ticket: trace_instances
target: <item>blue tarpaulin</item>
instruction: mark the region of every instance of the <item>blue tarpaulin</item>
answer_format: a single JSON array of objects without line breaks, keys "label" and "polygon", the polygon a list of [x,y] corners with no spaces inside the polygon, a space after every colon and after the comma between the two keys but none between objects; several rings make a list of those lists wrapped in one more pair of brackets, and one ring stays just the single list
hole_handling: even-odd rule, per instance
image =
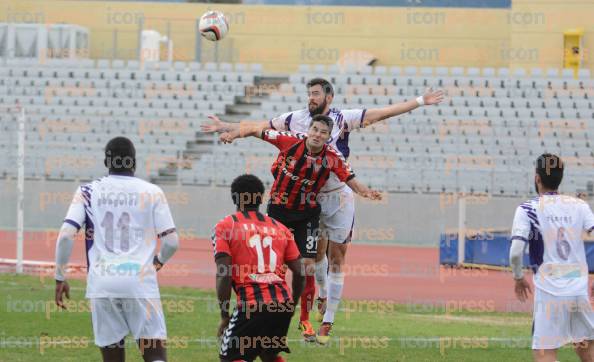
[{"label": "blue tarpaulin", "polygon": [[[505,267],[509,266],[509,251],[511,243],[508,235],[501,233],[494,233],[487,238],[483,237],[467,238],[465,244],[465,250],[464,263],[475,264],[480,264]],[[442,234],[440,238],[440,264],[454,265],[458,263],[458,238],[457,234]],[[585,246],[586,256],[590,273],[594,273],[594,242],[586,241]],[[529,256],[525,253],[523,262],[524,266],[530,265]]]}]

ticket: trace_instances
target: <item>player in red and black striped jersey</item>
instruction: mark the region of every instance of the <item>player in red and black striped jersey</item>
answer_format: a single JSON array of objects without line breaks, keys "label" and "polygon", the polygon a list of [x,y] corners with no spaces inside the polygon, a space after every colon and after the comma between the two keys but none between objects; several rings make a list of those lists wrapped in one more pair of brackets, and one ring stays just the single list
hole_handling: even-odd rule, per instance
[{"label": "player in red and black striped jersey", "polygon": [[[364,186],[355,179],[355,175],[346,161],[333,147],[327,144],[333,125],[333,119],[324,115],[317,115],[312,118],[307,135],[299,135],[262,128],[257,126],[250,129],[240,128],[220,136],[223,142],[232,142],[235,138],[251,136],[258,137],[276,146],[280,152],[271,170],[275,180],[271,190],[267,214],[279,221],[292,230],[306,267],[307,283],[301,300],[302,312],[302,321],[306,320],[315,294],[315,283],[313,277],[315,270],[314,263],[317,251],[317,242],[320,235],[319,224],[320,207],[317,201],[318,194],[329,178],[332,171],[340,181],[344,182],[356,193],[364,197],[377,200],[381,199],[381,194]],[[308,341],[315,341],[315,333],[312,328],[304,328],[303,336]]]},{"label": "player in red and black striped jersey", "polygon": [[[265,361],[282,361],[282,357],[277,356],[280,351],[289,352],[286,342],[287,331],[294,311],[294,301],[300,297],[304,286],[304,279],[300,254],[291,232],[284,225],[270,217],[260,213],[258,209],[264,195],[264,186],[258,178],[252,175],[242,175],[235,179],[231,187],[233,201],[237,206],[237,212],[226,217],[215,226],[212,239],[217,267],[217,294],[221,309],[221,322],[218,335],[222,337],[220,353],[221,361],[245,360],[250,361],[258,357]],[[237,298],[237,305],[232,316],[228,316],[231,288],[235,291]],[[292,294],[285,281],[285,271],[286,265],[293,273]]]},{"label": "player in red and black striped jersey", "polygon": [[294,240],[293,234],[282,224],[256,210],[243,210],[227,216],[216,225],[213,237],[213,244],[215,251],[215,259],[225,255],[232,256],[232,286],[237,295],[237,301],[239,305],[248,304],[278,302],[282,303],[291,299],[284,277],[284,263],[300,259],[300,254]]},{"label": "player in red and black striped jersey", "polygon": [[[329,138],[333,123],[332,119],[323,115],[316,115],[312,120],[307,134],[298,135],[267,129],[263,130],[259,128],[239,130],[234,133],[225,133],[221,135],[221,140],[228,143],[239,137],[256,136],[274,145],[281,151],[273,164],[271,170],[275,180],[270,193],[270,200],[268,210],[269,215],[278,219],[290,228],[293,228],[282,220],[288,218],[292,219],[299,218],[309,220],[313,215],[319,214],[319,205],[316,199],[320,190],[325,184],[332,172],[358,194],[364,197],[372,199],[381,199],[381,194],[368,188],[356,180],[354,173],[344,158],[331,146],[325,143]],[[315,257],[315,249],[309,250],[302,246],[306,241],[293,231],[296,241],[305,258]]]},{"label": "player in red and black striped jersey", "polygon": [[[294,135],[288,132],[281,132],[268,129],[261,132],[261,138],[279,148],[280,152],[276,160],[273,164],[271,170],[275,180],[271,190],[271,205],[282,205],[291,210],[303,210],[307,208],[313,209],[317,207],[316,197],[328,179],[331,172],[335,172],[339,179],[347,182],[356,177],[347,162],[333,147],[324,143],[319,150],[310,151],[306,135]],[[313,128],[318,128],[315,124]]]}]

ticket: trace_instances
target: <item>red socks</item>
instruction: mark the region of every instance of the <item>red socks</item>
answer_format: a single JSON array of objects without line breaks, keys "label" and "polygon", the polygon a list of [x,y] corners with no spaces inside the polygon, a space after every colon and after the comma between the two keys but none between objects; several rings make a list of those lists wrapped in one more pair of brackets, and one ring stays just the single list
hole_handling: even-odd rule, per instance
[{"label": "red socks", "polygon": [[315,294],[315,276],[306,276],[306,282],[304,290],[301,296],[301,310],[300,321],[309,321],[309,313],[313,306]]}]

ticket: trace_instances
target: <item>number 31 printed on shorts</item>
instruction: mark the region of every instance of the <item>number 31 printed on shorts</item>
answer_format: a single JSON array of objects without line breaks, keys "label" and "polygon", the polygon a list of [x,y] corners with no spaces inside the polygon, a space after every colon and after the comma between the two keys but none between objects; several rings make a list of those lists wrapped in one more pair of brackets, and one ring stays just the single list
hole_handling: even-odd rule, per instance
[{"label": "number 31 printed on shorts", "polygon": [[313,235],[309,235],[307,236],[307,240],[306,249],[309,250],[317,250],[317,237],[316,237]]}]

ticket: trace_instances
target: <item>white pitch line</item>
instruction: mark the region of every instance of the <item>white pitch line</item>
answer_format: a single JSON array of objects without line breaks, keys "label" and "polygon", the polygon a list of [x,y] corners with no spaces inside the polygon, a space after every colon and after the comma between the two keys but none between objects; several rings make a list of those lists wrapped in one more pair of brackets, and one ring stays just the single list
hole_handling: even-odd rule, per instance
[{"label": "white pitch line", "polygon": [[524,326],[532,324],[532,319],[528,318],[523,318],[500,316],[495,317],[493,316],[466,316],[442,314],[412,314],[401,312],[397,313],[406,317],[434,320],[448,322],[450,321],[475,323],[493,325],[505,325]]}]

